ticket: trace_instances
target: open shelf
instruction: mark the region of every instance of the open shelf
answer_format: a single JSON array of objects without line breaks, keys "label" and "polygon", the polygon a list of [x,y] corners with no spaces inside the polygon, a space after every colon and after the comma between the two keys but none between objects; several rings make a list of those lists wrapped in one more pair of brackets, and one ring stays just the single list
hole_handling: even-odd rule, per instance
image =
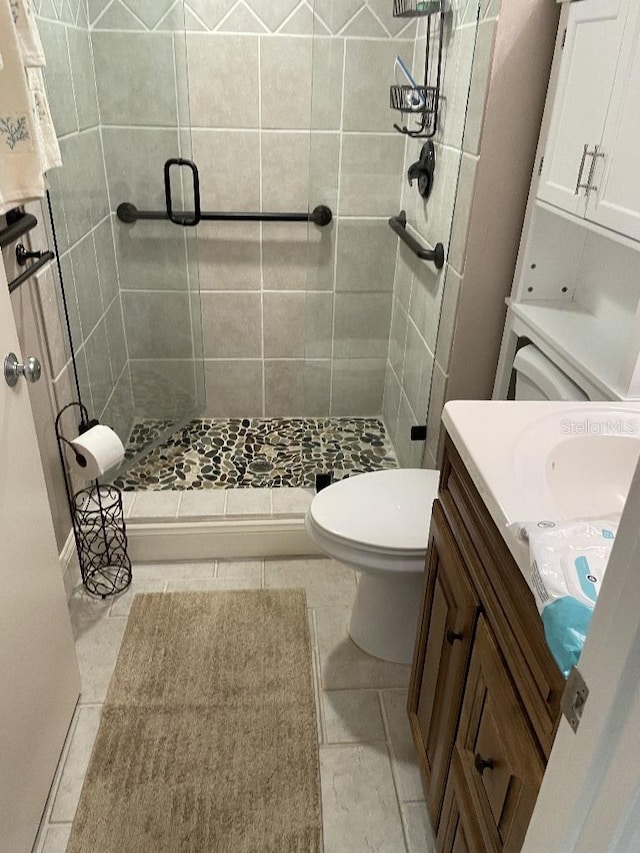
[{"label": "open shelf", "polygon": [[544,301],[511,303],[511,311],[553,349],[557,350],[575,369],[584,375],[607,395],[613,398],[623,398],[629,396],[640,396],[640,392],[630,393],[631,377],[626,373],[628,354],[628,336],[576,302]]},{"label": "open shelf", "polygon": [[511,312],[576,371],[601,390],[602,394],[614,398],[640,398],[640,254],[637,243],[596,226],[588,225],[579,217],[563,212],[536,199],[529,210],[525,244],[521,247],[511,303]]}]

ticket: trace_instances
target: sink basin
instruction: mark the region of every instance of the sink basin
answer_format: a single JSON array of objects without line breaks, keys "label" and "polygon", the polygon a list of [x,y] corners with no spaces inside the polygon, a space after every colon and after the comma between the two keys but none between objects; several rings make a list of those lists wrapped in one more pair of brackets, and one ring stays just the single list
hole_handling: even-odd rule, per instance
[{"label": "sink basin", "polygon": [[622,512],[640,454],[640,439],[624,436],[607,436],[597,435],[571,438],[561,442],[548,454],[546,466],[546,478],[551,493],[565,515],[570,513],[576,517],[587,517]]},{"label": "sink basin", "polygon": [[613,417],[611,411],[603,407],[590,410],[586,419],[584,409],[573,412],[565,410],[540,419],[526,430],[514,449],[514,462],[517,481],[535,503],[547,507],[548,519],[586,518],[620,513],[623,508],[640,455],[640,422],[637,411],[621,412],[619,408]]}]

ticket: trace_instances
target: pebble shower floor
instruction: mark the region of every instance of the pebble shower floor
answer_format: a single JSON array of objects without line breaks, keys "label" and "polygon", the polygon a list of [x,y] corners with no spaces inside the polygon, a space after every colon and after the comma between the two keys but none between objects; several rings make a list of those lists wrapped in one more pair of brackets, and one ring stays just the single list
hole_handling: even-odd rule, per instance
[{"label": "pebble shower floor", "polygon": [[[313,487],[317,473],[332,472],[337,479],[353,474],[398,467],[397,462],[382,421],[376,418],[290,418],[200,419],[192,421],[131,466],[123,475],[115,480],[115,485],[126,491],[137,490],[192,489],[257,487]],[[127,451],[130,458],[167,428],[163,422],[141,421],[133,429]]]}]

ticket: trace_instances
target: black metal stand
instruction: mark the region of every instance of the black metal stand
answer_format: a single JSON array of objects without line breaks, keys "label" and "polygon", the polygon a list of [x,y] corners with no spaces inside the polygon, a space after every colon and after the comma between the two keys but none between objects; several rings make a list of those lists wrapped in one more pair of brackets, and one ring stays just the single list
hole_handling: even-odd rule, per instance
[{"label": "black metal stand", "polygon": [[82,404],[73,402],[63,408],[57,415],[55,422],[55,432],[70,510],[82,581],[91,594],[104,598],[124,591],[130,585],[132,578],[131,562],[127,552],[127,539],[121,491],[112,485],[101,485],[97,479],[92,486],[72,494],[72,490],[63,445],[71,449],[81,466],[83,457],[79,456],[71,443],[60,433],[60,422],[63,414],[74,407],[79,409],[81,415],[80,432],[86,431],[90,425],[87,408]]}]

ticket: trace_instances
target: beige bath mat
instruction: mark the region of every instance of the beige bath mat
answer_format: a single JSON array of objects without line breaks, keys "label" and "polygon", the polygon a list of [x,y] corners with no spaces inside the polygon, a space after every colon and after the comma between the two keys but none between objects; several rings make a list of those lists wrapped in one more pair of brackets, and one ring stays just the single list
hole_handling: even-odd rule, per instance
[{"label": "beige bath mat", "polygon": [[321,821],[317,741],[310,642],[303,590],[240,591],[142,594],[135,597],[85,781],[67,853],[246,853],[307,853],[320,851]]}]

